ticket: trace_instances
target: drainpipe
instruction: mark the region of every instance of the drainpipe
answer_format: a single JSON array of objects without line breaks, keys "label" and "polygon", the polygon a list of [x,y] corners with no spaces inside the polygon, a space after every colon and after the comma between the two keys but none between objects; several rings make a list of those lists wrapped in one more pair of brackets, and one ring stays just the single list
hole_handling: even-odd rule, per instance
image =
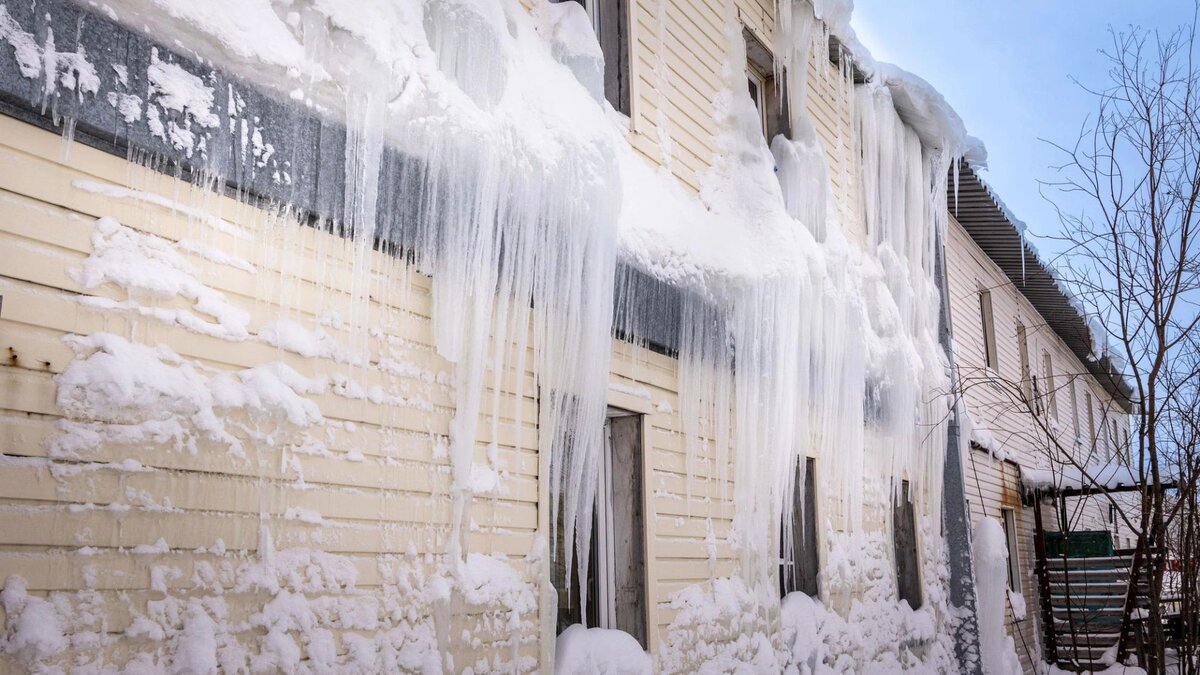
[{"label": "drainpipe", "polygon": [[[960,440],[959,406],[955,405],[949,422],[943,476],[942,522],[947,549],[950,574],[950,603],[960,617],[954,627],[955,656],[958,663],[958,671],[966,675],[981,675],[981,656],[977,615],[977,600],[975,582],[973,576],[971,526],[967,512]],[[939,342],[944,350],[950,365],[951,392],[958,392],[957,370],[952,347],[952,335],[946,262],[946,244],[944,232],[939,234],[935,267],[935,280],[939,287],[942,301],[942,309],[939,325]]]}]

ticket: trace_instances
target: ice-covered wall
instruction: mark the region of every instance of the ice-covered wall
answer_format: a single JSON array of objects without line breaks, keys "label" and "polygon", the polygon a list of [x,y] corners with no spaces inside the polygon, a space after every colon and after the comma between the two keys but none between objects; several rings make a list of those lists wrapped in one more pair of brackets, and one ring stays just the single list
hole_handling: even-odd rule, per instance
[{"label": "ice-covered wall", "polygon": [[[375,614],[371,655],[494,641],[498,652],[476,669],[545,658],[547,641],[531,625],[534,607],[545,627],[547,557],[587,560],[586,538],[556,551],[549,513],[565,509],[565,541],[591,519],[592,487],[604,407],[608,401],[616,261],[635,267],[617,286],[617,334],[646,339],[623,301],[674,286],[679,302],[678,416],[686,494],[730,504],[731,523],[705,536],[738,562],[664,602],[673,617],[658,638],[660,668],[687,671],[699,654],[781,668],[798,648],[784,643],[775,591],[780,528],[789,525],[793,462],[807,455],[819,460],[827,618],[825,661],[849,669],[875,664],[948,668],[944,554],[937,526],[948,380],[937,338],[939,300],[933,277],[936,235],[944,228],[947,167],[964,150],[956,139],[905,124],[892,84],[855,87],[848,67],[831,76],[854,113],[843,133],[824,139],[807,113],[803,72],[826,38],[807,4],[784,2],[775,47],[791,59],[794,139],[764,139],[745,87],[741,28],[731,9],[714,17],[722,66],[708,118],[714,157],[693,167],[691,185],[646,162],[626,140],[624,123],[597,101],[595,45],[576,4],[537,5],[531,15],[514,3],[437,0],[403,3],[187,3],[168,0],[124,0],[105,10],[116,19],[192,53],[189,61],[152,47],[134,72],[87,73],[86,35],[95,15],[81,17],[69,59],[38,16],[0,24],[15,59],[39,56],[18,74],[63,106],[105,106],[132,131],[133,158],[160,169],[155,149],[179,156],[200,188],[224,185],[229,165],[266,183],[254,196],[275,216],[248,228],[225,214],[114,178],[62,180],[86,237],[67,289],[91,312],[121,328],[66,325],[53,414],[66,414],[52,446],[86,454],[149,441],[247,463],[260,482],[270,465],[293,471],[295,456],[325,456],[312,437],[344,430],[348,462],[365,455],[353,414],[334,425],[313,396],[353,410],[393,409],[409,435],[430,418],[429,455],[444,460],[437,484],[436,526],[407,559],[374,558],[380,586],[419,593],[408,614],[385,606]],[[147,658],[161,664],[222,653],[210,632],[239,643],[261,628],[270,639],[229,659],[324,658],[326,621],[365,631],[336,612],[310,616],[302,603],[280,616],[229,619],[216,599],[227,588],[295,595],[303,586],[243,581],[221,544],[219,584],[201,574],[195,604],[168,585]],[[925,606],[916,611],[896,602],[889,520],[900,479],[911,480],[918,509]],[[346,131],[326,147],[322,127],[307,164],[317,175],[292,175],[285,130],[265,124],[245,106],[254,86],[292,103],[282,110],[333,121]],[[176,344],[194,336],[235,344],[250,342],[336,364],[332,371],[260,358],[213,369],[220,342],[193,353]],[[244,297],[270,305],[266,319],[195,277],[188,255],[250,275]],[[60,658],[65,639],[93,640],[88,623],[28,640],[16,629],[6,643],[20,659]],[[186,218],[201,240],[155,235],[153,217],[137,225],[112,206],[128,203]],[[244,523],[237,532],[248,571],[291,556]],[[335,284],[338,312],[300,329],[291,314]],[[378,508],[381,532],[430,506],[386,494]],[[12,582],[10,626],[51,612]],[[536,462],[536,487],[511,476],[497,443],[507,433],[525,471]],[[263,485],[249,483],[245,521],[274,522]],[[379,345],[427,348],[438,373],[396,360]],[[326,522],[321,510],[290,506],[278,518],[311,527]],[[479,511],[525,517],[515,538],[509,521],[479,522]],[[319,199],[292,201],[284,188],[314,185]],[[459,631],[453,619],[479,605],[480,622]],[[379,298],[395,299],[395,322],[380,324]],[[346,575],[332,591],[358,597],[356,578]],[[523,559],[512,566],[478,555],[502,550]],[[413,264],[380,262],[399,243]],[[358,656],[342,637],[334,665]],[[313,240],[294,221],[315,216]],[[413,269],[434,279],[420,293]],[[383,443],[397,432],[375,419]],[[423,316],[420,340],[405,322]],[[281,276],[254,279],[261,264]],[[530,490],[539,513],[528,522]],[[663,32],[677,13],[660,13]],[[670,115],[661,117],[669,147]],[[155,541],[140,553],[163,553]]]}]

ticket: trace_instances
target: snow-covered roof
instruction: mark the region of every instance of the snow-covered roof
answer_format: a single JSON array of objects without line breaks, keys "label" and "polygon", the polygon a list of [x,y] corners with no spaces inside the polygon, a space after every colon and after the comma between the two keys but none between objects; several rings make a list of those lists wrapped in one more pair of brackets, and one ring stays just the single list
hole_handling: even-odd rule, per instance
[{"label": "snow-covered roof", "polygon": [[1024,237],[1025,224],[1014,216],[993,191],[978,175],[975,168],[964,162],[957,167],[957,180],[949,180],[949,206],[958,221],[989,258],[999,266],[1017,289],[1026,297],[1050,327],[1085,366],[1087,370],[1126,412],[1131,412],[1133,391],[1120,363],[1108,352],[1095,346],[1101,337],[1091,323],[1084,308],[1070,293],[1056,272]]},{"label": "snow-covered roof", "polygon": [[1021,467],[1021,485],[1028,491],[1077,493],[1101,490],[1106,491],[1124,491],[1136,489],[1141,482],[1138,476],[1128,467],[1119,464],[1112,463],[1100,465],[1091,465],[1083,467],[1064,467],[1049,469]]}]

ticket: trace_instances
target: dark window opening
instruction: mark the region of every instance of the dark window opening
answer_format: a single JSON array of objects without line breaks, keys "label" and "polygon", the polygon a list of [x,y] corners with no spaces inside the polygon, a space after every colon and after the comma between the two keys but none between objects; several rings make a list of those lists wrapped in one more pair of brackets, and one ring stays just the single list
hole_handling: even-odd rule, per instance
[{"label": "dark window opening", "polygon": [[557,633],[576,623],[626,632],[639,641],[643,648],[647,647],[647,608],[645,574],[644,509],[642,431],[642,416],[611,408],[603,429],[604,439],[597,475],[597,492],[591,527],[587,579],[582,585],[582,598],[577,556],[573,556],[572,569],[566,574],[562,537],[564,515],[561,506],[556,516],[559,555],[554,566],[554,584],[558,594]]},{"label": "dark window opening", "polygon": [[1028,340],[1025,326],[1020,323],[1016,323],[1016,336],[1018,347],[1022,391],[1026,401],[1030,402],[1034,400],[1034,395],[1028,348]]},{"label": "dark window opening", "polygon": [[[819,557],[817,533],[817,518],[814,458],[797,459],[794,474],[790,532],[781,532],[781,554],[780,589],[783,596],[797,590],[815,598],[819,593]],[[789,546],[791,550],[790,560],[786,553]]]},{"label": "dark window opening", "polygon": [[574,0],[583,6],[592,22],[604,59],[604,85],[605,97],[614,109],[628,116],[631,115],[631,100],[629,42],[629,12],[627,0]]},{"label": "dark window opening", "polygon": [[1002,523],[1005,537],[1006,551],[1007,579],[1009,588],[1019,593],[1021,589],[1021,583],[1019,567],[1019,560],[1017,542],[1017,528],[1014,508],[1002,508]]},{"label": "dark window opening", "polygon": [[759,112],[764,136],[768,145],[776,135],[791,136],[790,120],[788,112],[783,72],[776,68],[772,53],[755,34],[745,27],[742,33],[746,44],[747,61],[746,70],[749,93]]},{"label": "dark window opening", "polygon": [[903,480],[901,486],[901,490],[893,505],[893,538],[897,577],[897,586],[899,599],[907,601],[912,609],[919,609],[922,604],[922,595],[920,585],[914,507],[912,502],[909,481]]},{"label": "dark window opening", "polygon": [[996,345],[994,318],[991,294],[988,289],[979,289],[979,296],[985,363],[986,367],[998,372],[998,359]]}]

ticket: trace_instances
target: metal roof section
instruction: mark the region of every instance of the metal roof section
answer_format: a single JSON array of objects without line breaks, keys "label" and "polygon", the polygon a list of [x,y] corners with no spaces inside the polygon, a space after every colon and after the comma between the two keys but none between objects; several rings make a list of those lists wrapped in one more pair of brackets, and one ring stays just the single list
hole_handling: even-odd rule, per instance
[{"label": "metal roof section", "polygon": [[957,200],[955,196],[955,179],[953,166],[948,184],[950,211],[984,253],[1001,268],[1012,283],[1030,302],[1050,327],[1085,365],[1088,371],[1127,413],[1132,412],[1133,389],[1111,355],[1105,354],[1096,359],[1093,348],[1093,335],[1086,317],[1066,293],[1052,270],[1022,236],[1026,225],[1014,217],[969,164],[960,161],[957,167]]}]

